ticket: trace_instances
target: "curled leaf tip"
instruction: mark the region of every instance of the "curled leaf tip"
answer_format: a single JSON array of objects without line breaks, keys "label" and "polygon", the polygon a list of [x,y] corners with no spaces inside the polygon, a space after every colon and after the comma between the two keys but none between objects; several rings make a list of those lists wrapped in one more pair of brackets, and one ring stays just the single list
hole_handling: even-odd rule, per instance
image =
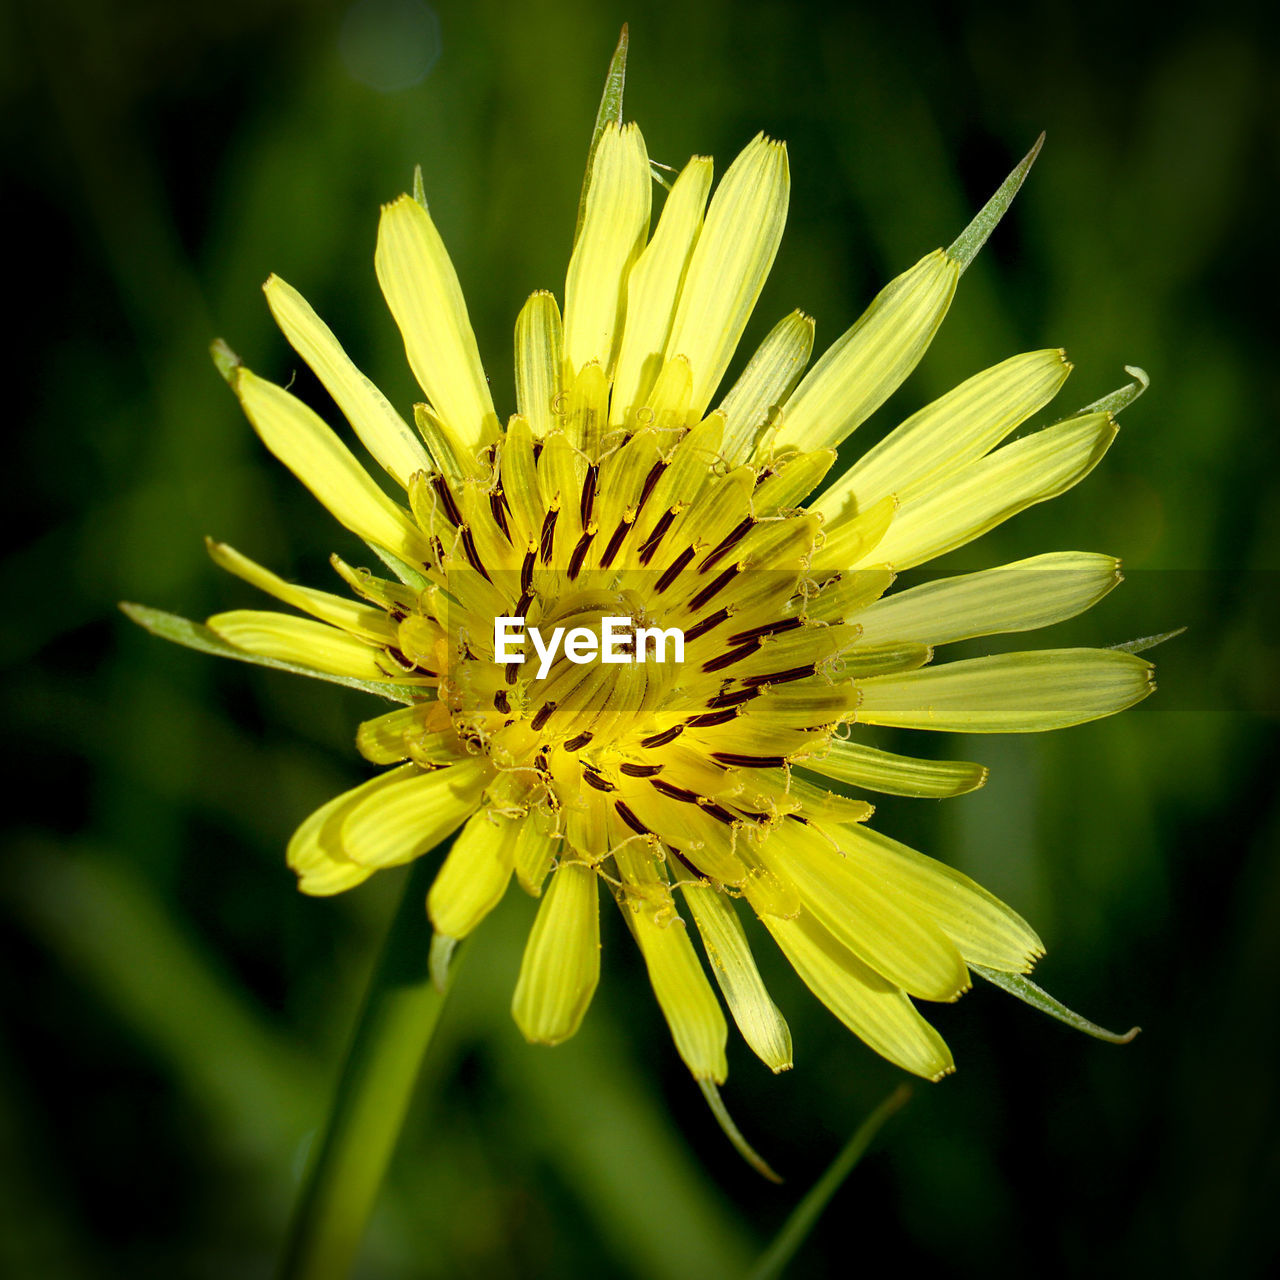
[{"label": "curled leaf tip", "polygon": [[1023,975],[990,969],[970,962],[971,970],[1033,1008],[1059,1021],[1096,1039],[1115,1044],[1129,1044],[1141,1030],[1137,1026],[1122,1034],[1107,1030],[1069,1009]]},{"label": "curled leaf tip", "polygon": [[1115,414],[1126,408],[1141,396],[1150,386],[1150,377],[1141,367],[1125,365],[1123,370],[1132,378],[1131,382],[1091,403],[1082,410],[1080,414],[1104,412]]},{"label": "curled leaf tip", "polygon": [[228,384],[234,387],[242,364],[240,357],[234,352],[224,340],[219,338],[210,345],[210,353],[216,368],[220,374]]},{"label": "curled leaf tip", "polygon": [[749,1144],[730,1116],[714,1082],[708,1079],[699,1079],[698,1084],[711,1111],[726,1136],[742,1158],[759,1174],[775,1184],[782,1184],[783,1180]]},{"label": "curled leaf tip", "polygon": [[1010,206],[1039,154],[1045,140],[1045,133],[1041,132],[1032,148],[1005,180],[947,251],[947,256],[957,263],[962,273],[975,257]]}]

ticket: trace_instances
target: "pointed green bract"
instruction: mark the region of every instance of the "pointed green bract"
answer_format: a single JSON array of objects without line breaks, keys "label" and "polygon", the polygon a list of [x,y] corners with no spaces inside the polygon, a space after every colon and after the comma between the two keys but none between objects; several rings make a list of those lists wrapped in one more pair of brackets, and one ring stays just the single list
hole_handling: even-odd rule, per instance
[{"label": "pointed green bract", "polygon": [[1116,1044],[1129,1044],[1140,1032],[1141,1028],[1135,1026],[1122,1035],[1103,1028],[1071,1010],[1044,991],[1024,975],[989,969],[977,964],[971,964],[972,971],[1037,1010],[1096,1039]]},{"label": "pointed green bract", "polygon": [[947,251],[948,257],[958,264],[962,273],[977,254],[1010,206],[1039,154],[1046,136],[1042,132],[1033,147],[997,190]]},{"label": "pointed green bract", "polygon": [[610,62],[590,142],[586,170],[579,202],[575,236],[575,245],[585,217],[587,193],[592,166],[600,139],[610,121],[620,127],[623,121],[623,105],[627,56],[629,47],[629,26],[624,22],[619,40]]}]

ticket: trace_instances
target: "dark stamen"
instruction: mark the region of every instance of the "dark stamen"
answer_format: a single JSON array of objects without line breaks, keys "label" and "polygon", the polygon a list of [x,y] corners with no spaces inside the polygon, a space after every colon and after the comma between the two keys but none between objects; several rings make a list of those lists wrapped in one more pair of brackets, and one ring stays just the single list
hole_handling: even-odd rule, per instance
[{"label": "dark stamen", "polygon": [[730,636],[729,642],[735,644],[742,643],[760,637],[785,633],[798,628],[805,624],[798,616],[783,621],[765,624]]},{"label": "dark stamen", "polygon": [[[692,559],[694,555],[693,547],[687,547],[671,564],[659,579],[656,588],[656,594],[662,594],[671,585]],[[684,639],[688,639],[687,633]]]},{"label": "dark stamen", "polygon": [[554,546],[554,534],[558,513],[558,509],[551,509],[545,516],[540,535],[540,554],[543,561],[549,564]]},{"label": "dark stamen", "polygon": [[507,540],[511,543],[511,536],[507,521],[505,497],[500,487],[490,491],[490,504],[494,520]]},{"label": "dark stamen", "polygon": [[748,516],[733,529],[700,564],[699,571],[705,573],[729,552],[750,530],[756,522],[753,517]]},{"label": "dark stamen", "polygon": [[567,751],[574,752],[585,746],[592,740],[593,734],[589,731],[586,731],[565,742],[564,746]]},{"label": "dark stamen", "polygon": [[461,525],[463,521],[452,494],[446,481],[443,476],[437,475],[432,478],[432,485],[438,496],[447,518],[455,527]]},{"label": "dark stamen", "polygon": [[589,522],[597,489],[599,467],[595,464],[589,464],[581,497],[580,510],[582,524],[585,529]]},{"label": "dark stamen", "polygon": [[709,601],[740,572],[739,566],[735,565],[722,572],[717,578],[694,597],[689,603],[688,607],[691,612],[700,608]]},{"label": "dark stamen", "polygon": [[548,702],[543,704],[531,721],[531,728],[536,731],[542,728],[555,710],[556,706],[555,702]]},{"label": "dark stamen", "polygon": [[510,710],[510,700],[505,690],[499,690],[493,696],[493,705],[501,714],[507,714]]},{"label": "dark stamen", "polygon": [[611,792],[617,790],[616,786],[589,768],[584,768],[583,773],[584,779],[589,785],[598,790],[604,792]]},{"label": "dark stamen", "polygon": [[576,579],[580,572],[588,551],[596,535],[591,532],[586,532],[581,537],[572,554],[567,576],[571,580]]},{"label": "dark stamen", "polygon": [[727,752],[712,752],[713,758],[724,765],[731,767],[762,768],[779,768],[785,766],[787,762],[787,757],[779,755],[766,756]]},{"label": "dark stamen", "polygon": [[659,460],[650,470],[643,484],[640,498],[633,519],[637,517],[643,509],[659,479],[669,464],[663,460]]},{"label": "dark stamen", "polygon": [[492,582],[491,577],[479,557],[472,533],[469,527],[464,526],[459,531],[465,555],[474,568],[488,581]]},{"label": "dark stamen", "polygon": [[641,778],[652,777],[661,772],[664,766],[660,765],[645,765],[628,762],[623,762],[620,766],[621,772],[629,776]]},{"label": "dark stamen", "polygon": [[698,797],[694,791],[670,783],[658,778],[651,778],[650,783],[654,788],[667,797],[687,803],[698,803]]},{"label": "dark stamen", "polygon": [[601,567],[606,569],[611,565],[627,534],[631,527],[630,523],[623,519],[619,523],[611,536],[601,561]]},{"label": "dark stamen", "polygon": [[645,749],[655,749],[668,744],[676,739],[684,730],[684,724],[676,724],[669,729],[641,740],[640,746]]},{"label": "dark stamen", "polygon": [[646,826],[641,822],[630,808],[623,801],[617,800],[614,803],[615,809],[626,825],[636,833],[642,835],[648,835],[652,834]]},{"label": "dark stamen", "polygon": [[761,646],[762,640],[758,638],[726,651],[702,664],[702,670],[709,673],[725,668],[755,653]]},{"label": "dark stamen", "polygon": [[785,683],[808,677],[816,673],[816,667],[812,664],[805,664],[779,672],[742,678],[742,684],[752,687]]},{"label": "dark stamen", "polygon": [[522,591],[527,593],[532,583],[533,573],[536,562],[536,551],[528,550],[523,558],[520,575],[520,582]]},{"label": "dark stamen", "polygon": [[685,722],[689,728],[712,727],[729,722],[736,718],[739,713],[737,708],[731,708],[721,711],[697,715],[690,718]]},{"label": "dark stamen", "polygon": [[730,616],[727,609],[722,608],[699,622],[685,632],[685,639],[686,643],[692,642],[713,629]]},{"label": "dark stamen", "polygon": [[726,825],[732,826],[738,823],[738,818],[730,811],[717,803],[704,800],[699,802],[704,811]]},{"label": "dark stamen", "polygon": [[663,537],[669,528],[677,513],[675,509],[668,509],[658,520],[652,532],[641,548],[639,559],[641,565],[647,565],[655,553]]},{"label": "dark stamen", "polygon": [[737,706],[749,701],[759,696],[762,691],[759,687],[753,687],[730,693],[723,693],[715,696],[709,700],[706,705],[710,708],[721,708]]}]

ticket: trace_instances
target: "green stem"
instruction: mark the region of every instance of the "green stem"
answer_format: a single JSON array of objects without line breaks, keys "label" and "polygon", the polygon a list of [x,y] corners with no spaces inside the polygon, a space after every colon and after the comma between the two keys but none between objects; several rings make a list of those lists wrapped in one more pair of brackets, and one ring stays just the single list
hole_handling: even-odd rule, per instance
[{"label": "green stem", "polygon": [[323,1135],[317,1144],[295,1212],[279,1280],[341,1280],[349,1274],[404,1119],[423,1058],[439,1020],[447,994],[432,984],[429,967],[430,931],[423,904],[432,873],[427,858],[414,862],[366,996]]}]

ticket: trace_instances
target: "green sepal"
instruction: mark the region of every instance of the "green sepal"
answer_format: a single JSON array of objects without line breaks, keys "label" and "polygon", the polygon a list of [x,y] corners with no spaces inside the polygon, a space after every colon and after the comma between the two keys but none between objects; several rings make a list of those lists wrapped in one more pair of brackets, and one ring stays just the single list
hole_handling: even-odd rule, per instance
[{"label": "green sepal", "polygon": [[234,388],[242,362],[240,358],[222,338],[214,340],[210,347],[210,354],[217,370],[226,382]]},{"label": "green sepal", "polygon": [[1042,132],[1032,148],[948,249],[946,255],[958,264],[962,273],[972,261],[1006,212],[1017,194],[1043,146],[1046,135]]},{"label": "green sepal", "polygon": [[780,1184],[784,1181],[751,1146],[730,1116],[714,1082],[708,1079],[699,1078],[697,1082],[714,1117],[724,1133],[739,1154],[757,1173],[775,1184]]},{"label": "green sepal", "polygon": [[1135,654],[1149,650],[1183,634],[1188,628],[1184,626],[1174,630],[1115,644],[1107,647],[1114,650]]},{"label": "green sepal", "polygon": [[810,1233],[828,1204],[857,1164],[885,1122],[907,1102],[912,1094],[910,1086],[902,1085],[873,1111],[857,1129],[832,1163],[792,1212],[777,1235],[751,1272],[748,1280],[774,1280],[780,1276]]},{"label": "green sepal", "polygon": [[408,705],[424,700],[427,692],[421,687],[370,681],[320,671],[297,664],[247,652],[228,643],[207,627],[176,615],[142,605],[125,602],[119,605],[124,614],[153,635],[201,652],[303,676],[356,689],[392,701]]},{"label": "green sepal", "polygon": [[424,575],[392,553],[372,542],[366,540],[366,544],[387,566],[401,583],[420,592],[426,590],[430,584]]},{"label": "green sepal", "polygon": [[1141,1028],[1135,1026],[1123,1035],[1108,1031],[1069,1009],[1032,982],[1024,975],[989,969],[970,962],[969,967],[973,972],[1034,1008],[1093,1038],[1116,1044],[1129,1044],[1139,1033]]},{"label": "green sepal", "polygon": [[413,198],[424,210],[428,210],[428,206],[425,191],[422,166],[418,163],[414,168],[412,190]]},{"label": "green sepal", "polygon": [[620,127],[623,121],[623,105],[626,65],[629,42],[629,26],[624,23],[617,46],[611,59],[591,138],[585,174],[579,202],[574,238],[575,246],[584,221],[587,195],[595,153],[606,126],[611,122]]},{"label": "green sepal", "polygon": [[1091,413],[1108,412],[1114,415],[1130,405],[1146,391],[1150,384],[1149,375],[1141,367],[1125,365],[1124,369],[1133,381],[1093,402],[1080,411],[1080,416]]}]

